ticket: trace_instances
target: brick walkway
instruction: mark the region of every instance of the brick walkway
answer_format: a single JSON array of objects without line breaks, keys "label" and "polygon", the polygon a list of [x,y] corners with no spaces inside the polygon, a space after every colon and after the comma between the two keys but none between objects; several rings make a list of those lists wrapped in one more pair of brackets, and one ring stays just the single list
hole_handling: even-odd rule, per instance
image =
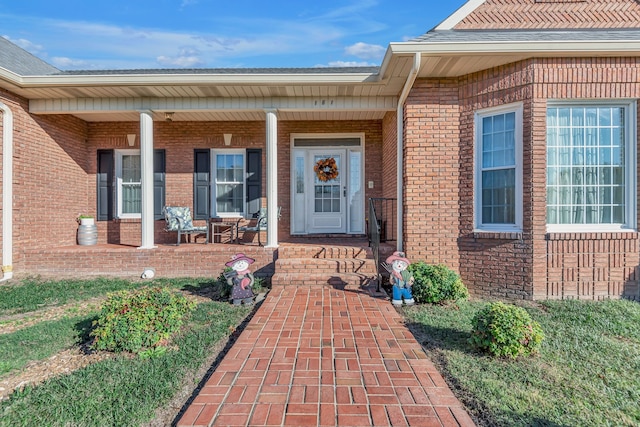
[{"label": "brick walkway", "polygon": [[304,287],[274,287],[246,328],[179,421],[178,426],[472,426],[473,422],[458,400],[454,396],[388,300],[371,297],[367,292],[354,289],[338,290],[328,286]]}]

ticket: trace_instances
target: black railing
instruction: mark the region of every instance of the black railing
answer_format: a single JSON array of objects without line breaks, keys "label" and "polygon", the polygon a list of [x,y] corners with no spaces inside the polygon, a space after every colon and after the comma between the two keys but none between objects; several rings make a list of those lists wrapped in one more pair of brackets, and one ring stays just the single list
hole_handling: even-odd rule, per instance
[{"label": "black railing", "polygon": [[396,205],[397,199],[393,198],[369,198],[368,233],[369,244],[372,249],[374,259],[377,271],[377,291],[380,291],[382,275],[380,273],[380,242],[396,241],[396,224],[397,212]]}]

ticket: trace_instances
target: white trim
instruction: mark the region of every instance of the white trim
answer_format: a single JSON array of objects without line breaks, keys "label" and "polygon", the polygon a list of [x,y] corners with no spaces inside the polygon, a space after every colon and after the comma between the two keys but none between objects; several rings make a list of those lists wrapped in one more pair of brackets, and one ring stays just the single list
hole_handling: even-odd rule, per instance
[{"label": "white trim", "polygon": [[440,42],[429,41],[401,42],[394,42],[389,45],[391,54],[410,54],[419,53],[426,57],[433,56],[437,57],[444,56],[450,56],[455,57],[463,55],[495,55],[521,57],[519,56],[534,57],[599,56],[611,57],[626,54],[635,56],[640,48],[640,41],[634,40],[568,40],[538,41],[480,41]]},{"label": "white trim", "polygon": [[[212,217],[225,218],[233,218],[244,217],[250,213],[246,212],[246,159],[246,149],[230,148],[216,148],[211,150],[211,162],[210,169],[212,172],[210,175],[211,201],[210,212],[212,213]],[[235,155],[237,154],[241,154],[243,158],[242,166],[243,174],[243,178],[238,182],[242,187],[242,212],[227,212],[221,213],[217,211],[217,205],[216,201],[217,197],[217,166],[216,155]],[[237,184],[234,182],[224,182],[226,183]]]},{"label": "white trim", "polygon": [[442,22],[435,27],[435,30],[450,30],[463,20],[478,7],[483,4],[487,0],[469,0],[451,15]]},{"label": "white trim", "polygon": [[[474,117],[474,232],[521,232],[523,228],[523,102],[518,102],[490,108],[475,111]],[[481,174],[482,170],[481,131],[481,119],[487,117],[500,114],[510,113],[515,112],[515,223],[511,224],[482,224],[480,221],[482,209],[482,191]]]},{"label": "white trim", "polygon": [[2,114],[2,172],[3,176],[2,189],[2,205],[3,209],[2,218],[2,270],[3,276],[0,281],[10,280],[13,276],[13,264],[12,260],[13,246],[13,134],[14,124],[13,115],[11,109],[0,101],[0,111]]},{"label": "white trim", "polygon": [[[366,179],[366,143],[365,132],[353,132],[349,133],[294,133],[290,134],[290,144],[291,148],[290,153],[290,192],[291,198],[290,207],[291,211],[290,220],[290,230],[295,230],[294,223],[296,215],[296,209],[294,205],[295,199],[296,184],[295,179],[295,158],[296,152],[304,151],[305,167],[308,160],[308,152],[316,150],[345,150],[345,164],[342,166],[348,169],[349,157],[349,153],[353,151],[357,151],[361,153],[362,158],[361,167],[360,185],[362,190],[362,219],[363,225],[367,209],[367,203],[365,195],[366,191],[365,183]],[[355,146],[342,145],[330,146],[315,146],[311,147],[305,146],[295,146],[296,139],[319,139],[334,140],[343,138],[354,138],[359,140],[359,145]],[[350,222],[351,215],[350,208],[345,200],[346,230],[345,234],[362,234],[364,230],[354,232],[350,229],[351,221]],[[305,231],[292,233],[298,235],[310,234],[306,225],[304,227]],[[305,181],[305,199],[309,190]],[[344,185],[349,186],[348,178]],[[350,194],[350,188],[347,193]]]},{"label": "white trim", "polygon": [[157,111],[188,112],[211,111],[259,111],[273,107],[281,111],[393,111],[396,107],[396,98],[392,96],[370,97],[361,97],[318,96],[314,97],[304,97],[224,98],[220,97],[198,98],[77,98],[33,99],[29,101],[29,112],[36,114],[73,114],[87,112],[128,112],[146,109]]},{"label": "white trim", "polygon": [[[116,191],[116,206],[117,218],[122,219],[141,219],[141,213],[133,214],[135,213],[130,213],[124,214],[122,211],[123,200],[122,191],[122,180],[123,156],[133,156],[137,155],[141,157],[141,153],[139,149],[115,149],[115,169]],[[142,190],[142,171],[140,185]]]},{"label": "white trim", "polygon": [[[547,108],[573,107],[581,106],[586,108],[591,107],[620,107],[625,109],[625,178],[626,182],[625,191],[625,216],[627,220],[627,224],[546,224],[547,233],[572,232],[625,232],[636,231],[638,226],[637,221],[637,173],[638,169],[637,152],[637,142],[638,126],[636,118],[638,109],[636,100],[630,99],[572,99],[568,100],[555,99],[547,101],[547,107],[545,111],[545,121]],[[545,193],[546,191],[546,178],[545,180]]]}]

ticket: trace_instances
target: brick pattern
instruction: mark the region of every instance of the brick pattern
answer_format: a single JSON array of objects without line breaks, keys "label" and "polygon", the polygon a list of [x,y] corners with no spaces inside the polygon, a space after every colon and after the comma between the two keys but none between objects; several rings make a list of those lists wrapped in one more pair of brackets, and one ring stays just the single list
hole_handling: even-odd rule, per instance
[{"label": "brick pattern", "polygon": [[274,271],[274,249],[251,245],[209,244],[183,244],[179,246],[161,246],[152,250],[139,250],[135,246],[98,244],[87,246],[45,247],[24,249],[25,260],[20,271],[16,273],[16,277],[37,274],[42,277],[63,278],[112,277],[139,278],[145,268],[150,267],[155,268],[157,277],[208,277],[215,279],[225,269],[225,264],[235,253],[242,252],[257,261],[251,266],[254,274],[261,277],[270,277]]},{"label": "brick pattern", "polygon": [[550,299],[603,299],[613,297],[621,297],[634,298],[640,295],[638,285],[638,263],[640,258],[637,233],[550,233],[547,239],[547,284],[546,297]]},{"label": "brick pattern", "polygon": [[[555,298],[559,295],[596,299],[606,297],[638,297],[638,280],[633,270],[638,264],[637,238],[631,239],[624,233],[602,235],[595,239],[599,244],[579,250],[575,248],[583,238],[566,237],[561,245],[547,240],[546,227],[546,100],[605,99],[636,99],[640,93],[640,58],[568,58],[564,59],[534,59],[495,68],[456,79],[441,80],[429,79],[417,81],[408,99],[405,111],[406,129],[405,211],[407,216],[405,228],[407,254],[412,261],[423,260],[432,263],[445,263],[458,271],[474,295],[507,298]],[[477,110],[521,101],[523,108],[523,203],[524,221],[522,234],[475,233],[473,223],[474,115]],[[583,253],[610,258],[621,257],[624,261],[611,261],[612,274],[606,276],[593,272],[594,267],[577,263],[578,255]],[[562,257],[564,285],[558,285],[558,274],[548,262],[564,252],[575,255]]]},{"label": "brick pattern", "polygon": [[397,198],[397,113],[391,112],[385,115],[382,125],[383,132],[382,167],[382,197],[389,198]]},{"label": "brick pattern", "polygon": [[538,29],[595,28],[638,28],[640,24],[640,5],[637,1],[627,0],[487,0],[455,26],[455,30],[496,29]]},{"label": "brick pattern", "polygon": [[[43,247],[43,243],[50,248],[76,246],[77,216],[81,213],[96,214],[95,174],[98,149],[119,149],[140,148],[139,122],[116,122],[88,123],[70,116],[59,115],[35,116],[28,114],[28,101],[1,89],[0,99],[12,110],[15,122],[14,129],[15,162],[14,183],[14,273],[26,272],[35,265],[28,255]],[[266,157],[265,122],[154,122],[154,148],[166,149],[166,204],[193,206],[193,148],[224,148],[223,133],[233,134],[230,148],[263,148],[263,163]],[[290,208],[290,133],[365,133],[365,180],[374,182],[374,189],[366,189],[365,197],[380,197],[382,193],[382,170],[374,166],[382,163],[382,121],[355,121],[278,122],[278,165],[287,173],[279,173],[279,204],[282,208],[282,216],[279,222],[279,241],[289,238]],[[97,222],[99,244],[116,244],[135,247],[140,245],[140,220],[117,220]],[[175,243],[175,233],[164,232],[164,220],[155,222],[155,240],[157,244]],[[127,134],[136,134],[135,147],[128,147]],[[263,198],[266,193],[266,167],[263,167]],[[257,234],[245,236],[245,242],[257,241]],[[195,221],[197,225],[204,225],[204,221]],[[29,270],[33,274],[38,274],[38,270]]]},{"label": "brick pattern", "polygon": [[285,243],[278,250],[278,258],[275,263],[275,273],[272,279],[272,284],[284,286],[291,285],[295,286],[304,285],[321,285],[328,284],[338,287],[349,285],[361,286],[370,284],[375,280],[377,271],[372,252],[365,240],[351,238],[351,242],[340,245],[334,242],[330,244],[313,243],[299,244]]},{"label": "brick pattern", "polygon": [[340,291],[327,286],[308,287],[274,287],[232,348],[211,375],[178,422],[177,426],[345,426],[474,426],[473,421],[423,351],[420,345],[403,323],[402,318],[387,300],[373,298],[361,290]]}]

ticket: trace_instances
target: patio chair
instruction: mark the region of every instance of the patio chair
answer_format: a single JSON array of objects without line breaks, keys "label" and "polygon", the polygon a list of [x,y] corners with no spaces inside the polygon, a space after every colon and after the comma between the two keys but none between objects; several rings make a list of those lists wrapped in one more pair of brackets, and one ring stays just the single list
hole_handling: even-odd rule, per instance
[{"label": "patio chair", "polygon": [[205,245],[209,242],[209,225],[201,226],[194,226],[192,219],[191,212],[189,207],[179,207],[165,206],[163,210],[166,222],[165,230],[171,232],[177,232],[177,245],[180,245],[182,235],[201,234],[206,234]]},{"label": "patio chair", "polygon": [[[239,238],[240,232],[246,233],[247,232],[253,232],[257,234],[258,238],[258,245],[263,247],[261,240],[261,231],[267,230],[267,208],[261,208],[258,212],[253,213],[251,216],[252,220],[256,220],[255,221],[254,225],[238,226],[238,240]],[[277,217],[279,220],[281,213],[281,207],[278,207]],[[250,222],[253,223],[253,221]]]}]

